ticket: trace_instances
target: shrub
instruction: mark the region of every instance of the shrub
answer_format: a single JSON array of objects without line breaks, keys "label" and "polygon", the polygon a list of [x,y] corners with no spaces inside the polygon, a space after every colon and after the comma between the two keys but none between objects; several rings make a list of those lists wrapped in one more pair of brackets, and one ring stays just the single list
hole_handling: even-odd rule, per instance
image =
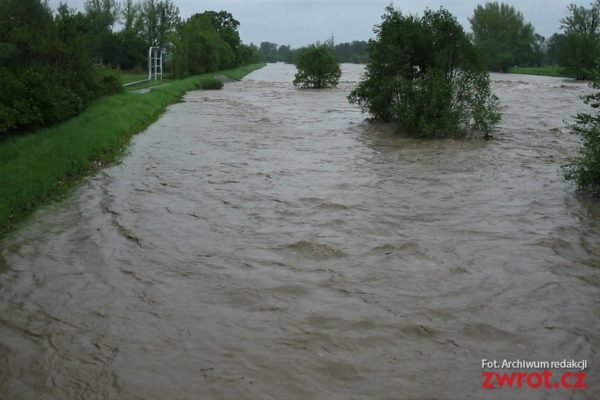
[{"label": "shrub", "polygon": [[[575,182],[579,190],[595,196],[600,196],[600,112],[597,111],[600,107],[600,91],[594,93],[583,97],[585,103],[591,106],[596,112],[594,114],[580,113],[575,117],[575,122],[571,125],[572,133],[580,135],[582,139],[582,147],[579,152],[579,156],[565,166],[566,178]],[[600,89],[600,73],[596,72],[591,86],[596,90]]]},{"label": "shrub", "polygon": [[103,95],[116,93],[121,90],[120,78],[116,72],[94,64],[85,47],[83,39],[85,29],[80,25],[82,16],[69,9],[63,4],[58,9],[54,17],[47,5],[39,0],[5,0],[0,2],[0,46],[2,63],[0,70],[0,134],[22,132],[52,125],[65,120],[81,112],[87,104]]},{"label": "shrub", "polygon": [[312,46],[301,50],[297,57],[296,64],[298,71],[293,82],[294,86],[305,87],[319,88],[336,87],[341,75],[341,71],[335,55],[331,49],[326,45],[319,46]]},{"label": "shrub", "polygon": [[95,73],[96,78],[98,85],[98,89],[99,95],[107,95],[119,93],[123,90],[120,77],[120,72],[114,69],[98,66]]},{"label": "shrub", "polygon": [[199,84],[199,88],[205,90],[217,90],[222,89],[224,85],[222,81],[216,78],[211,76],[212,77],[207,77],[201,80]]},{"label": "shrub", "polygon": [[489,77],[478,57],[477,53],[458,22],[449,12],[443,9],[436,11],[426,10],[423,17],[407,16],[389,6],[381,24],[375,27],[376,39],[369,43],[370,62],[367,64],[363,80],[349,96],[349,101],[359,105],[377,120],[396,123],[398,130],[411,135],[424,138],[461,137],[474,133],[489,135],[491,129],[500,119],[498,100],[491,92]]},{"label": "shrub", "polygon": [[52,125],[63,121],[80,113],[89,102],[103,95],[114,94],[122,90],[119,76],[116,71],[102,67],[93,68],[87,75],[83,75],[81,81],[68,85],[63,83],[61,77],[54,73],[50,67],[36,66],[15,73],[5,68],[0,68],[0,88],[3,95],[0,99],[0,134],[9,132],[30,130]]}]

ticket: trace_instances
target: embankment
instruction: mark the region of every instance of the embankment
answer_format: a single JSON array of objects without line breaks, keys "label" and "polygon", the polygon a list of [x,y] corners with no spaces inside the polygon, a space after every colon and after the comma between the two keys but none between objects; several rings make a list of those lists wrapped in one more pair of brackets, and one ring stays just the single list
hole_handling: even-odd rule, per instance
[{"label": "embankment", "polygon": [[81,178],[118,159],[132,136],[146,128],[164,112],[167,106],[178,101],[188,91],[199,88],[202,80],[212,75],[224,75],[232,79],[239,80],[252,71],[261,68],[265,64],[252,64],[229,70],[172,81],[154,88],[149,92],[143,94],[128,92],[102,98],[90,106],[80,115],[64,123],[26,135],[12,137],[0,142],[0,238],[13,229],[39,207],[68,193]]}]

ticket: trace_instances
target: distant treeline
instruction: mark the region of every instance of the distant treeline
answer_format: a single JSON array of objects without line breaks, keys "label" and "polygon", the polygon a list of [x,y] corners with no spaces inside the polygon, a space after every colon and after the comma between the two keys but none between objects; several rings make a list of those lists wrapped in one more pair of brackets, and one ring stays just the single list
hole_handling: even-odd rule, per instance
[{"label": "distant treeline", "polygon": [[[513,67],[539,67],[547,65],[557,66],[564,75],[584,79],[590,79],[600,57],[600,0],[595,0],[589,7],[570,4],[566,10],[566,16],[560,20],[562,32],[554,34],[547,38],[535,32],[533,25],[525,21],[523,14],[513,6],[495,1],[477,6],[469,20],[471,27],[469,37],[479,53],[479,58],[488,71],[506,72]],[[354,41],[350,43],[333,44],[333,38],[324,42],[335,52],[338,62],[365,63],[369,62],[369,41]],[[263,41],[260,45],[260,54],[266,62],[281,62],[294,63],[300,49],[293,49],[288,45],[281,45]]]},{"label": "distant treeline", "polygon": [[[354,41],[350,43],[344,43],[334,44],[333,37],[323,43],[329,46],[333,51],[339,63],[355,63],[360,64],[369,62],[368,47],[368,42],[364,41]],[[295,64],[298,55],[304,48],[293,49],[288,45],[279,45],[275,43],[267,42],[261,42],[259,49],[264,61],[267,62],[283,62]]]},{"label": "distant treeline", "polygon": [[539,67],[543,65],[557,65],[564,74],[581,79],[590,79],[600,56],[600,0],[596,0],[588,7],[571,4],[567,8],[567,16],[560,20],[562,33],[556,33],[546,38],[536,33],[533,25],[525,21],[523,14],[512,6],[504,3],[492,2],[477,6],[470,20],[472,35],[471,39],[481,54],[488,69],[492,71],[506,72],[512,67]]},{"label": "distant treeline", "polygon": [[89,103],[102,95],[116,92],[121,89],[119,73],[113,69],[147,68],[148,46],[159,46],[166,49],[166,70],[172,72],[176,78],[234,67],[260,61],[261,55],[257,46],[242,45],[238,31],[239,22],[228,12],[205,11],[182,22],[178,9],[171,0],[125,0],[120,3],[114,0],[86,0],[83,11],[72,10],[63,3],[55,10],[50,9],[45,0],[0,0],[0,93],[0,137],[9,132],[22,132],[54,124],[77,114]]}]

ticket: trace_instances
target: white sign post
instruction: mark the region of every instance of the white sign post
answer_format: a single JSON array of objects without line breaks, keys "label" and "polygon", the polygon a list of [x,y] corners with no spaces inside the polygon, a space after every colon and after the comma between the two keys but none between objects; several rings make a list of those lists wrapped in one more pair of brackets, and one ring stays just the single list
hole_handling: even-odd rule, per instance
[{"label": "white sign post", "polygon": [[151,46],[148,51],[148,74],[149,72],[148,80],[163,80],[163,54],[164,50],[162,48],[155,46]]}]

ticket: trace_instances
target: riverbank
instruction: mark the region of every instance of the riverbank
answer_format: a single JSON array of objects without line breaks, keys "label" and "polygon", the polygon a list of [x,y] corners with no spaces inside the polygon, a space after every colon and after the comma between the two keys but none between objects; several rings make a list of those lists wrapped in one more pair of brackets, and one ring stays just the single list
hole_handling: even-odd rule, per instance
[{"label": "riverbank", "polygon": [[64,123],[33,133],[8,139],[0,143],[0,212],[0,238],[12,230],[40,206],[65,195],[84,177],[120,158],[131,137],[143,130],[157,119],[165,110],[167,106],[178,101],[186,92],[199,88],[205,78],[219,74],[235,80],[240,80],[247,74],[264,66],[264,64],[252,64],[229,70],[177,80],[154,88],[147,93],[126,92],[101,98],[78,116]]},{"label": "riverbank", "polygon": [[544,66],[542,67],[514,67],[509,69],[508,73],[518,74],[533,75],[541,76],[558,77],[572,78],[572,76],[566,76],[559,68],[552,66]]}]

